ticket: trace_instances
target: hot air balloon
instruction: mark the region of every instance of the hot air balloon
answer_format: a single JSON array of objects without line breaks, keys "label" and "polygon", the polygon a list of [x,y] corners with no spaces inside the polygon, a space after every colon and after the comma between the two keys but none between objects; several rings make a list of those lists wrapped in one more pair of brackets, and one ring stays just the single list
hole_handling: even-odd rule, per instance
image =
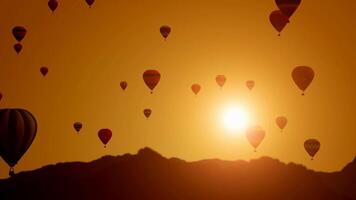
[{"label": "hot air balloon", "polygon": [[23,109],[1,109],[0,112],[0,155],[9,166],[10,170],[9,175],[12,176],[14,175],[14,167],[19,161],[29,148],[35,138],[37,130],[37,123],[35,118],[30,112]]},{"label": "hot air balloon", "polygon": [[196,96],[200,91],[201,89],[201,86],[198,84],[193,84],[191,87],[191,89]]},{"label": "hot air balloon", "polygon": [[171,30],[170,26],[165,25],[160,27],[160,31],[161,35],[164,37],[165,41],[169,35],[171,31]]},{"label": "hot air balloon", "polygon": [[250,144],[254,147],[256,153],[256,150],[260,144],[263,140],[265,136],[265,131],[259,126],[251,126],[251,127],[247,129],[246,134],[248,140]]},{"label": "hot air balloon", "polygon": [[46,67],[42,67],[41,66],[40,71],[43,76],[46,76],[48,72],[48,68]]},{"label": "hot air balloon", "polygon": [[283,14],[289,18],[292,16],[297,9],[301,3],[301,0],[275,0],[276,3],[278,7]]},{"label": "hot air balloon", "polygon": [[16,53],[19,54],[21,51],[23,47],[24,46],[20,43],[16,43],[13,47]]},{"label": "hot air balloon", "polygon": [[91,7],[95,1],[96,0],[86,0],[86,4],[87,3],[89,7]]},{"label": "hot air balloon", "polygon": [[81,122],[76,122],[73,124],[73,127],[76,131],[78,134],[82,128],[82,126],[83,126]]},{"label": "hot air balloon", "polygon": [[24,38],[26,35],[27,31],[25,27],[21,26],[17,26],[12,29],[12,33],[15,39],[19,42],[21,42]]},{"label": "hot air balloon", "polygon": [[251,80],[247,80],[249,81],[246,81],[246,85],[247,87],[250,91],[254,88],[255,84],[255,81]]},{"label": "hot air balloon", "polygon": [[311,160],[313,160],[315,155],[316,155],[320,148],[320,142],[318,140],[314,139],[309,139],[304,142],[304,147],[307,152],[311,157]]},{"label": "hot air balloon", "polygon": [[226,79],[225,75],[217,75],[216,77],[216,81],[218,85],[222,88],[224,85],[226,81]]},{"label": "hot air balloon", "polygon": [[104,145],[105,149],[108,142],[109,142],[112,136],[112,133],[110,129],[101,129],[100,131],[99,129],[98,136],[99,138]]},{"label": "hot air balloon", "polygon": [[0,93],[0,102],[2,99],[3,95],[4,94]]},{"label": "hot air balloon", "polygon": [[289,21],[288,17],[283,14],[280,10],[275,10],[277,11],[273,11],[270,15],[270,21],[273,26],[278,32],[279,34],[278,33],[279,37],[282,31],[285,27]]},{"label": "hot air balloon", "polygon": [[58,6],[58,1],[56,0],[49,0],[48,2],[48,6],[53,13],[57,8]]},{"label": "hot air balloon", "polygon": [[160,77],[161,77],[159,72],[156,70],[146,70],[143,75],[143,78],[145,83],[151,91],[151,95],[153,92],[153,90],[159,82],[160,81]]},{"label": "hot air balloon", "polygon": [[124,91],[126,89],[128,85],[126,81],[122,81],[120,82],[120,86]]},{"label": "hot air balloon", "polygon": [[295,83],[299,88],[302,92],[302,94],[303,96],[305,91],[313,80],[315,74],[312,68],[305,66],[297,66],[292,72],[292,77]]},{"label": "hot air balloon", "polygon": [[288,122],[287,118],[283,116],[280,116],[276,118],[276,122],[277,126],[281,129],[281,133],[285,127],[286,126]]},{"label": "hot air balloon", "polygon": [[150,116],[152,112],[152,110],[150,109],[144,109],[143,114],[144,112],[145,117],[148,119]]}]

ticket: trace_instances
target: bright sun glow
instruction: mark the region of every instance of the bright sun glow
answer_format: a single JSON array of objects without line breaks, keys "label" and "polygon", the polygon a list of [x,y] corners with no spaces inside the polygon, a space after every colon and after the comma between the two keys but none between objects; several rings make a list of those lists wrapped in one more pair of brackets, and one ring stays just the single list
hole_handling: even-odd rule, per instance
[{"label": "bright sun glow", "polygon": [[224,128],[226,128],[230,133],[235,134],[240,134],[247,128],[249,121],[249,117],[247,111],[242,107],[234,106],[232,106],[225,109],[222,116],[222,121]]}]

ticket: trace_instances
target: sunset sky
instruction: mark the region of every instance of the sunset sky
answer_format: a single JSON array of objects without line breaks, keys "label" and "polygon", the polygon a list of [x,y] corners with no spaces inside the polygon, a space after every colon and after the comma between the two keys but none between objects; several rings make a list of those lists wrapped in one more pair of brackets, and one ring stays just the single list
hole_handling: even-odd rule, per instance
[{"label": "sunset sky", "polygon": [[[72,161],[90,161],[107,154],[114,155],[137,152],[140,147],[148,146],[168,157],[177,157],[190,161],[212,158],[231,160],[248,160],[264,156],[276,158],[282,161],[299,163],[318,171],[332,171],[339,170],[356,156],[356,77],[356,32],[356,1],[304,0],[279,38],[269,21],[269,14],[278,8],[273,0],[154,0],[97,0],[91,9],[83,0],[59,0],[58,9],[53,13],[48,9],[47,1],[0,0],[0,92],[4,95],[0,103],[1,108],[25,108],[34,114],[38,123],[37,136],[31,147],[16,166],[16,172],[35,169],[44,165]],[[243,131],[231,134],[222,123],[223,112],[234,106],[243,107],[250,117],[250,123],[259,125],[266,130],[266,136],[255,154]],[[291,77],[292,70],[299,65],[311,66],[317,75],[303,97]],[[152,95],[141,77],[146,68],[160,70],[161,80]],[[11,33],[12,28],[18,25],[26,27],[28,32],[22,43],[24,47],[18,56],[12,47],[16,42]],[[303,148],[304,140],[316,137],[321,143],[321,148],[313,162]],[[110,128],[114,134],[106,149],[98,138],[97,131],[102,128]],[[289,123],[282,134],[276,125],[275,118],[280,115],[287,116]],[[171,36],[165,42],[159,32],[160,25],[172,26]],[[225,85],[221,90],[214,80],[217,74],[223,74],[228,78]],[[8,177],[8,165],[0,159],[0,178]],[[202,89],[196,97],[190,88],[193,83],[201,83]],[[250,92],[245,85],[245,80],[256,80],[256,87]],[[83,122],[83,128],[78,135],[72,127],[75,121]],[[149,121],[143,116],[144,108],[152,108],[152,114]],[[45,65],[50,69],[46,77],[41,76],[39,68]],[[128,88],[123,92],[119,85],[122,80],[128,81]]]}]

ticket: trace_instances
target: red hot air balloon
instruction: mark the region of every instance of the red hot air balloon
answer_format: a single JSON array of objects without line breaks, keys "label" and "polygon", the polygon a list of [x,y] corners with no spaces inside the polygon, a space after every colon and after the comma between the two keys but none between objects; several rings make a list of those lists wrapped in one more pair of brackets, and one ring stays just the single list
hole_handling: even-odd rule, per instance
[{"label": "red hot air balloon", "polygon": [[99,129],[98,136],[99,138],[104,145],[105,149],[108,142],[109,142],[112,136],[112,133],[110,129],[101,129],[100,131]]},{"label": "red hot air balloon", "polygon": [[58,1],[56,0],[49,0],[48,2],[48,6],[53,13],[57,8],[58,6]]},{"label": "red hot air balloon", "polygon": [[283,14],[289,18],[292,16],[297,9],[301,3],[301,0],[275,0],[276,4]]},{"label": "red hot air balloon", "polygon": [[145,117],[148,119],[150,116],[152,112],[152,110],[150,109],[144,109],[143,114],[144,112]]},{"label": "red hot air balloon", "polygon": [[25,28],[22,26],[17,26],[12,29],[12,33],[15,39],[19,42],[21,42],[24,38],[25,37],[27,32],[26,28]]},{"label": "red hot air balloon", "polygon": [[42,67],[41,66],[40,71],[43,76],[46,76],[48,72],[48,68],[46,67]]},{"label": "red hot air balloon", "polygon": [[201,89],[201,86],[198,84],[193,84],[191,87],[191,89],[196,96],[200,91]]},{"label": "red hot air balloon", "polygon": [[288,17],[283,14],[280,10],[275,10],[277,11],[273,11],[270,15],[270,21],[273,26],[278,32],[279,34],[278,33],[279,37],[282,31],[285,27],[289,21]]},{"label": "red hot air balloon", "polygon": [[156,70],[146,70],[143,74],[143,78],[145,83],[151,91],[151,95],[152,94],[154,89],[159,82],[160,81],[160,77],[161,77],[159,72]]},{"label": "red hot air balloon", "polygon": [[216,81],[218,85],[222,88],[224,85],[226,81],[226,79],[225,75],[217,75],[216,77]]},{"label": "red hot air balloon", "polygon": [[169,26],[165,25],[160,27],[160,32],[164,39],[166,40],[169,35],[171,31],[171,28]]},{"label": "red hot air balloon", "polygon": [[79,133],[83,126],[81,122],[75,122],[73,125],[73,128],[77,131],[75,132]]},{"label": "red hot air balloon", "polygon": [[19,43],[16,43],[13,48],[14,48],[15,52],[18,54],[22,51],[23,45]]},{"label": "red hot air balloon", "polygon": [[261,127],[257,126],[253,126],[249,128],[248,128],[246,132],[246,136],[250,144],[254,147],[256,153],[256,150],[260,144],[263,140],[265,136],[265,132]]},{"label": "red hot air balloon", "polygon": [[9,175],[12,176],[14,175],[14,167],[30,147],[32,143],[35,138],[37,131],[37,124],[36,120],[33,115],[29,112],[23,109],[1,109],[0,112],[0,155],[4,160],[10,167]]},{"label": "red hot air balloon", "polygon": [[276,122],[277,126],[281,129],[281,133],[283,130],[286,126],[288,122],[287,118],[283,116],[280,116],[276,118]]},{"label": "red hot air balloon", "polygon": [[314,139],[309,139],[304,142],[304,147],[308,154],[311,156],[311,160],[313,160],[315,156],[318,152],[320,148],[320,142],[318,140]]},{"label": "red hot air balloon", "polygon": [[305,90],[306,90],[313,80],[315,75],[315,74],[312,68],[305,66],[297,66],[292,72],[292,77],[295,83],[302,92],[302,95],[304,95]]},{"label": "red hot air balloon", "polygon": [[120,88],[121,86],[122,90],[126,90],[126,89],[128,85],[129,84],[125,81],[121,81],[120,84]]},{"label": "red hot air balloon", "polygon": [[249,81],[246,81],[246,86],[250,91],[254,88],[255,84],[255,81],[251,80],[247,80]]},{"label": "red hot air balloon", "polygon": [[86,0],[86,4],[87,3],[89,7],[91,7],[95,1],[96,0]]}]

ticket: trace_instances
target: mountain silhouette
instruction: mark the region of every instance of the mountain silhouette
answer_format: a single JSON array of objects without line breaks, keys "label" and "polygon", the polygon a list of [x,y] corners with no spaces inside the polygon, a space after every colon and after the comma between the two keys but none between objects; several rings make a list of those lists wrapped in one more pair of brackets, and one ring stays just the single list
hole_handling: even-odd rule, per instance
[{"label": "mountain silhouette", "polygon": [[140,149],[136,155],[127,154],[120,156],[105,156],[97,160],[88,163],[80,162],[62,163],[46,166],[36,170],[20,173],[10,179],[0,180],[0,200],[50,199],[89,200],[95,199],[112,200],[272,200],[356,200],[356,159],[339,172],[329,173],[315,172],[297,164],[285,164],[277,160],[266,157],[249,161],[224,161],[216,159],[193,162],[188,162],[175,158],[168,159],[149,148]]}]

